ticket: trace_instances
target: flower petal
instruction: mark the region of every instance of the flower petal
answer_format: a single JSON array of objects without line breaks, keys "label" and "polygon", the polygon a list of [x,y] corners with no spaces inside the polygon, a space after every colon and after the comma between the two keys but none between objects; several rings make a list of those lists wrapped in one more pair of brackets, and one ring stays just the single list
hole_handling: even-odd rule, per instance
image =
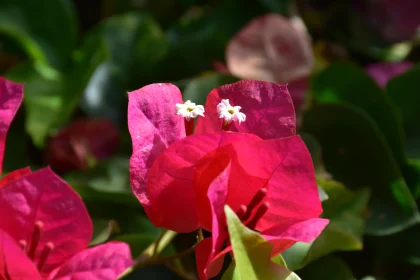
[{"label": "flower petal", "polygon": [[133,264],[129,247],[126,243],[120,242],[109,242],[104,244],[93,247],[80,252],[73,256],[54,271],[53,271],[48,279],[61,280],[81,280],[90,279],[113,280],[115,279],[130,266]]},{"label": "flower petal", "polygon": [[9,127],[22,101],[23,97],[23,85],[9,81],[1,77],[0,78],[0,176],[2,171],[2,165],[4,153],[6,137]]},{"label": "flower petal", "polygon": [[227,67],[232,74],[243,79],[251,79],[268,81],[280,83],[286,83],[310,74],[313,64],[313,57],[310,39],[305,29],[295,25],[293,21],[277,14],[268,14],[254,19],[235,35],[229,43],[226,52]]},{"label": "flower petal", "polygon": [[259,220],[256,229],[262,231],[279,223],[284,219],[294,219],[299,221],[311,218],[319,217],[322,212],[312,161],[309,153],[305,145],[299,136],[294,136],[280,139],[242,142],[235,142],[208,153],[197,165],[195,183],[198,218],[202,227],[208,230],[211,223],[210,201],[207,197],[207,191],[211,183],[222,170],[216,166],[221,162],[225,161],[224,157],[228,156],[231,161],[231,172],[228,181],[217,182],[228,188],[227,204],[236,212],[241,205],[248,205],[259,189],[266,188],[269,190],[265,199],[270,205],[264,216]]},{"label": "flower petal", "polygon": [[179,232],[190,232],[198,228],[198,223],[196,211],[195,195],[193,185],[193,180],[195,164],[207,153],[212,150],[236,141],[255,141],[259,139],[257,136],[249,134],[225,132],[213,134],[193,135],[176,142],[158,156],[153,165],[149,171],[149,179],[147,187],[147,191],[143,193],[149,202],[149,206],[146,210],[150,220],[158,227],[164,227]]},{"label": "flower petal", "polygon": [[29,167],[25,167],[27,168],[23,168],[15,170],[9,173],[0,180],[0,188],[15,180],[19,179],[19,178],[27,175],[31,173],[31,171]]},{"label": "flower petal", "polygon": [[212,251],[213,245],[212,237],[208,237],[210,238],[206,238],[199,242],[196,248],[196,262],[198,274],[200,280],[205,280],[209,279],[218,275],[221,270],[223,266],[224,256],[228,251],[224,251],[216,256],[215,257]]},{"label": "flower petal", "polygon": [[8,234],[1,230],[0,231],[0,279],[18,280],[23,279],[27,279],[40,280],[42,279],[37,269],[29,258],[25,254],[23,251],[16,243]]},{"label": "flower petal", "polygon": [[230,130],[235,131],[254,134],[264,139],[270,139],[286,137],[295,135],[296,131],[296,120],[294,108],[291,98],[286,86],[262,81],[242,81],[226,85],[213,89],[209,94],[205,105],[206,117],[197,120],[196,134],[212,133],[221,131],[222,122],[217,112],[217,105],[224,99],[229,99],[231,106],[241,106],[241,110],[246,116],[246,121],[240,124],[237,121],[232,123]]},{"label": "flower petal", "polygon": [[[249,152],[271,153],[263,162],[269,162],[269,165],[262,165],[264,169],[268,170],[270,174],[269,179],[267,182],[268,190],[267,198],[270,206],[267,212],[262,218],[257,225],[257,229],[262,231],[270,227],[274,224],[280,223],[283,218],[294,218],[302,220],[319,217],[322,212],[322,207],[318,192],[314,169],[311,156],[302,139],[298,136],[295,136],[287,138],[267,141],[261,146],[250,147]],[[250,166],[253,162],[249,162]],[[269,152],[270,150],[275,152]]]},{"label": "flower petal", "polygon": [[147,174],[154,161],[163,150],[177,140],[185,136],[184,119],[176,114],[176,103],[183,103],[181,94],[178,88],[171,84],[161,84],[159,83],[146,86],[140,89],[129,93],[128,116],[128,126],[132,141],[133,151],[130,161],[130,181],[133,192],[142,204],[146,211],[149,206],[149,200],[145,195],[147,183]]},{"label": "flower petal", "polygon": [[366,68],[367,73],[377,82],[379,86],[385,88],[389,80],[396,76],[405,72],[409,69],[414,65],[412,62],[399,62],[377,63],[368,65]]},{"label": "flower petal", "polygon": [[[196,208],[197,214],[201,227],[209,231],[214,231],[214,224],[216,221],[214,217],[215,213],[215,205],[219,205],[217,213],[221,213],[222,217],[217,220],[226,221],[224,213],[224,204],[227,204],[236,212],[242,204],[247,205],[256,193],[265,183],[267,179],[252,175],[245,170],[238,161],[238,151],[235,149],[235,145],[227,145],[207,153],[197,164],[195,174],[194,185],[196,196]],[[215,199],[221,195],[217,196],[213,193],[217,190],[222,190],[226,191],[226,199],[223,200],[223,205],[220,205],[220,202]],[[231,162],[229,176],[221,176],[229,162]],[[239,151],[240,153],[246,151]]]},{"label": "flower petal", "polygon": [[197,268],[200,279],[209,279],[219,274],[222,267],[225,254],[231,251],[230,246],[221,252],[224,242],[228,237],[228,233],[226,227],[226,218],[224,212],[224,207],[226,203],[228,193],[228,189],[226,183],[230,177],[231,169],[230,161],[228,157],[225,157],[218,162],[218,169],[222,170],[209,186],[207,195],[210,202],[211,212],[211,229],[212,237],[206,239],[211,239],[211,244],[205,239],[199,243],[200,247],[197,253]]},{"label": "flower petal", "polygon": [[299,222],[293,219],[286,219],[282,221],[275,226],[260,233],[268,241],[273,244],[271,256],[275,256],[279,254],[293,245],[297,242],[303,242],[307,243],[311,242],[320,235],[323,230],[329,222],[329,220],[320,218],[314,218],[305,220]]},{"label": "flower petal", "polygon": [[42,221],[43,227],[37,248],[35,259],[39,255],[44,246],[47,242],[51,242],[55,245],[48,258],[44,267],[43,272],[47,272],[58,266],[65,260],[74,254],[86,248],[91,238],[93,229],[91,221],[85,206],[79,195],[66,183],[48,168],[44,168],[13,181],[0,189],[0,213],[7,213],[9,214],[0,216],[0,228],[6,232],[17,241],[24,240],[29,243],[34,227],[36,221]]}]

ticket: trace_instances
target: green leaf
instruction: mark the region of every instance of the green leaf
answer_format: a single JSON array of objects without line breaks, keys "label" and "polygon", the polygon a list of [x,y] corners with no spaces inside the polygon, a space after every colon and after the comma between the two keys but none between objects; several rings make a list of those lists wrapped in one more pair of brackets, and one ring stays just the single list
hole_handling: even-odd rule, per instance
[{"label": "green leaf", "polygon": [[4,33],[19,42],[36,64],[38,69],[52,66],[53,68],[62,69],[70,62],[71,54],[74,48],[76,41],[76,19],[74,11],[70,1],[64,0],[40,0],[36,1],[28,0],[2,0],[0,3],[0,33]]},{"label": "green leaf", "polygon": [[6,138],[6,145],[4,151],[3,167],[3,171],[2,175],[25,166],[29,166],[31,163],[28,154],[30,139],[29,135],[24,131],[24,125],[25,120],[24,111],[21,107],[18,112],[13,121],[7,133]]},{"label": "green leaf", "polygon": [[[397,102],[393,102],[392,98],[386,94],[379,87],[367,74],[364,70],[352,64],[340,62],[332,65],[313,79],[312,88],[316,102],[325,103],[350,104],[362,110],[371,117],[385,138],[408,186],[409,186],[415,196],[420,196],[420,173],[408,164],[406,153],[406,144],[404,132],[398,111],[395,104],[407,103],[410,101],[404,101],[400,100],[408,97],[407,92],[417,92],[415,88],[419,89],[415,79],[420,74],[419,70],[410,72],[407,76],[399,79],[390,86],[393,96],[397,98]],[[406,131],[416,131],[408,143],[411,151],[416,151],[418,146],[415,142],[420,139],[419,120],[417,124],[413,124],[406,126]],[[410,108],[402,108],[405,117],[416,119],[412,113],[416,111],[412,104]],[[411,104],[416,103],[416,100],[411,100]],[[414,87],[409,85],[416,84]]]},{"label": "green leaf", "polygon": [[[162,75],[165,79],[172,80],[179,80],[213,68],[212,63],[218,60],[224,60],[225,50],[227,44],[234,34],[257,15],[265,12],[257,1],[226,0],[221,2],[213,7],[207,6],[196,7],[187,11],[177,22],[166,31],[166,35],[169,41],[170,47],[169,53],[162,66]],[[238,7],[240,7],[241,13],[237,12]]]},{"label": "green leaf", "polygon": [[382,235],[395,233],[419,222],[420,218],[416,204],[401,174],[389,148],[375,124],[367,114],[353,106],[341,104],[317,104],[305,113],[302,130],[315,136],[321,145],[323,152],[323,158],[327,171],[333,175],[336,180],[342,182],[351,189],[357,189],[365,186],[372,188],[372,198],[369,205],[369,215],[367,219],[366,232],[370,234]]},{"label": "green leaf", "polygon": [[209,92],[215,88],[225,84],[233,83],[239,80],[233,76],[229,76],[218,73],[210,73],[212,74],[207,74],[200,77],[189,80],[186,84],[182,91],[184,100],[190,100],[195,103],[203,105],[206,103],[206,99]]},{"label": "green leaf", "polygon": [[259,2],[271,12],[279,13],[283,15],[288,16],[289,14],[289,9],[292,1],[290,0],[277,1],[275,0],[259,0]]},{"label": "green leaf", "polygon": [[287,264],[285,260],[281,254],[280,254],[276,256],[271,258],[271,260],[275,263],[285,267],[288,268]]},{"label": "green leaf", "polygon": [[145,84],[155,81],[158,70],[158,63],[166,56],[168,49],[168,44],[160,27],[152,17],[139,13],[129,13],[112,17],[97,26],[85,36],[87,41],[94,45],[104,45],[107,50],[108,55],[106,59],[95,71],[84,94],[83,102],[81,107],[89,116],[99,116],[106,117],[113,120],[117,123],[125,122],[126,114],[127,91],[135,90]]},{"label": "green leaf", "polygon": [[318,279],[327,280],[356,280],[352,273],[350,269],[345,262],[338,258],[333,256],[328,256],[310,264],[303,269],[298,271],[299,275],[301,275],[302,279],[309,280],[320,280]]},{"label": "green leaf", "polygon": [[331,65],[329,67],[314,78],[311,89],[314,94],[315,102],[322,103],[350,104],[362,110],[370,116],[384,136],[398,164],[402,165],[406,163],[404,144],[404,134],[397,115],[396,110],[389,98],[369,76],[364,70],[350,63],[339,62]]},{"label": "green leaf", "polygon": [[[420,86],[417,78],[420,76],[420,65],[417,65],[405,73],[394,78],[387,85],[387,92],[393,103],[398,108],[398,112],[403,122],[406,135],[406,146],[407,156],[410,158],[420,158],[420,112],[417,105],[420,101],[420,97],[418,93],[420,90]],[[420,197],[420,169],[413,165],[411,165],[409,169],[405,170],[407,183],[414,188],[414,193],[416,198]]]},{"label": "green leaf", "polygon": [[[418,237],[420,236],[420,225],[418,224],[405,230],[389,236],[385,236],[365,237],[366,248],[375,248],[375,256],[377,261],[382,263],[395,265],[402,264],[406,265],[408,264],[418,266],[420,265],[420,241]],[[394,271],[392,267],[388,270]]]},{"label": "green leaf", "polygon": [[110,237],[113,233],[116,233],[120,231],[118,225],[116,221],[110,220],[98,219],[93,221],[93,224],[94,230],[92,238],[89,244],[89,246],[93,246],[106,242]]},{"label": "green leaf", "polygon": [[[281,280],[296,280],[300,279],[297,275],[290,271],[286,267],[276,264],[270,260],[272,245],[269,243],[256,232],[253,231],[244,226],[232,210],[226,204],[225,209],[229,234],[236,265],[235,269],[239,275],[240,279],[255,280],[261,279],[268,280],[272,279]],[[236,275],[235,271],[232,275]]]},{"label": "green leaf", "polygon": [[96,45],[96,46],[85,44],[80,51],[76,53],[70,73],[58,73],[53,77],[44,77],[35,69],[33,65],[26,63],[18,65],[10,70],[7,74],[7,78],[17,82],[24,83],[24,103],[26,111],[26,121],[25,126],[28,133],[37,147],[43,147],[45,138],[56,128],[68,121],[78,104],[88,80],[95,69],[104,58],[104,50]]},{"label": "green leaf", "polygon": [[409,279],[412,280],[420,280],[420,271],[418,271]]},{"label": "green leaf", "polygon": [[114,238],[114,240],[122,241],[127,243],[130,245],[131,253],[133,257],[134,258],[138,257],[150,244],[154,242],[155,239],[156,238],[147,234],[137,234],[131,233],[133,234],[127,234],[119,235]]},{"label": "green leaf", "polygon": [[136,207],[140,207],[139,201],[133,196],[129,180],[129,158],[125,156],[119,156],[117,155],[102,161],[87,172],[83,171],[78,171],[66,174],[64,177],[66,181],[70,183],[75,190],[85,199],[106,201],[128,205]]},{"label": "green leaf", "polygon": [[94,167],[88,170],[90,172],[76,172],[66,175],[66,179],[76,185],[87,185],[96,190],[101,192],[118,193],[132,194],[129,179],[129,157],[117,155],[102,161]]},{"label": "green leaf", "polygon": [[322,157],[322,148],[320,144],[316,138],[312,135],[308,133],[302,132],[304,133],[300,133],[300,136],[305,143],[311,155],[317,178],[324,178],[326,179],[331,177],[331,176],[325,169],[324,162],[323,164]]},{"label": "green leaf", "polygon": [[420,96],[418,93],[420,90],[420,85],[418,81],[420,74],[420,65],[416,65],[405,73],[396,77],[389,81],[386,89],[388,94],[394,105],[398,108],[398,112],[404,121],[405,125],[416,125],[420,125],[420,112],[417,105],[420,101]]},{"label": "green leaf", "polygon": [[223,275],[221,279],[222,280],[241,280],[238,269],[236,269],[236,264],[233,260]]},{"label": "green leaf", "polygon": [[147,234],[155,237],[159,234],[161,230],[153,225],[150,221],[142,212],[139,202],[136,207],[110,201],[105,201],[99,200],[95,198],[89,199],[83,198],[92,220],[96,220],[100,219],[105,220],[114,220],[118,224],[121,234],[127,234],[134,233]]},{"label": "green leaf", "polygon": [[370,196],[369,190],[365,189],[360,190],[354,193],[349,190],[343,185],[337,182],[329,180],[321,180],[319,183],[328,195],[329,199],[323,202],[323,212],[322,217],[330,220],[330,222],[318,238],[310,244],[299,242],[284,252],[282,254],[286,261],[290,269],[295,270],[299,269],[311,262],[324,256],[336,251],[348,251],[359,250],[363,249],[364,216]]}]

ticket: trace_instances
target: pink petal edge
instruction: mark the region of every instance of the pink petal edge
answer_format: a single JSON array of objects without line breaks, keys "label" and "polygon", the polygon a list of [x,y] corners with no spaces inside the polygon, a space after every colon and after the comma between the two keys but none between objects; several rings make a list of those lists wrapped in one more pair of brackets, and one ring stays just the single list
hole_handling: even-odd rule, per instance
[{"label": "pink petal edge", "polygon": [[224,99],[229,99],[231,106],[241,106],[241,110],[246,116],[246,121],[242,123],[233,122],[230,128],[231,131],[238,132],[255,134],[263,139],[271,139],[288,137],[296,134],[296,120],[293,102],[288,91],[287,86],[261,81],[257,81],[245,80],[215,88],[209,94],[206,101],[205,107],[206,117],[197,119],[196,134],[201,134],[212,133],[221,131],[222,124],[222,120],[217,112],[217,105]]},{"label": "pink petal edge", "polygon": [[128,126],[132,141],[133,151],[130,161],[130,183],[133,191],[147,212],[149,205],[149,201],[146,195],[146,191],[148,171],[159,154],[167,147],[177,140],[185,137],[184,119],[176,114],[176,103],[183,103],[180,91],[174,84],[151,84],[129,93],[128,114]]},{"label": "pink petal edge", "polygon": [[113,280],[115,279],[130,266],[134,263],[131,257],[130,247],[125,242],[119,242],[113,241],[90,248],[89,248],[76,254],[51,273],[48,279],[53,280],[92,280],[96,279],[107,280]]},{"label": "pink petal edge", "polygon": [[297,242],[303,242],[307,243],[311,242],[319,236],[324,229],[328,224],[330,220],[319,218],[313,218],[305,220],[298,222],[293,222],[291,223],[286,221],[262,232],[261,233],[262,236],[273,245],[271,256],[275,256],[279,254],[285,250],[289,248]]},{"label": "pink petal edge", "polygon": [[375,80],[380,87],[385,88],[389,80],[407,71],[415,65],[412,62],[406,61],[404,62],[386,62],[376,63],[368,65],[365,69],[369,75]]},{"label": "pink petal edge", "polygon": [[2,172],[2,166],[4,154],[6,137],[9,127],[22,101],[23,97],[23,85],[5,79],[0,76],[0,176]]}]

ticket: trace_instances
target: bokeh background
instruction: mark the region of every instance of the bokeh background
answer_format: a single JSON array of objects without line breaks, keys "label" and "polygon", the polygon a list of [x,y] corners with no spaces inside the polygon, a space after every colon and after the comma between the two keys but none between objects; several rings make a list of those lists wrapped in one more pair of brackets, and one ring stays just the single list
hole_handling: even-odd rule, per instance
[{"label": "bokeh background", "polygon": [[[0,0],[0,75],[14,81],[24,83],[24,102],[8,134],[4,168],[6,172],[28,165],[34,168],[49,165],[72,185],[82,196],[94,221],[95,231],[92,245],[111,239],[128,241],[135,257],[156,238],[160,231],[149,222],[139,203],[131,193],[128,172],[131,143],[127,127],[127,93],[150,83],[172,82],[182,89],[183,97],[203,105],[209,91],[218,86],[244,79],[256,79],[288,84],[299,120],[299,132],[311,151],[319,184],[328,196],[324,203],[324,216],[332,221],[324,232],[312,245],[297,244],[283,254],[289,267],[304,279],[420,279],[420,215],[417,207],[420,194],[420,77],[419,1],[415,0],[356,0],[352,1],[310,0],[88,0]],[[127,279],[195,279],[194,256],[188,256],[179,261],[140,269]],[[180,251],[194,244],[196,236],[192,233],[177,236],[164,254]]]}]

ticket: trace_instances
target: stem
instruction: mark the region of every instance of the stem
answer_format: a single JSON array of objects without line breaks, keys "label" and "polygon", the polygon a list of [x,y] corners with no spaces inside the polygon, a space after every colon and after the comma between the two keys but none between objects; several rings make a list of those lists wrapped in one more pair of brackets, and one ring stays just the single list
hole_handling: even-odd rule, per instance
[{"label": "stem", "polygon": [[163,263],[179,258],[186,256],[194,252],[196,247],[196,245],[194,245],[194,246],[184,251],[168,256],[156,258],[152,258],[144,261],[143,262],[134,264],[133,268],[139,268],[147,266],[159,264]]},{"label": "stem", "polygon": [[198,242],[202,241],[204,239],[203,235],[202,228],[199,228],[197,234],[198,232],[198,237],[197,235],[198,239]]},{"label": "stem", "polygon": [[135,270],[142,267],[160,264],[165,263],[172,260],[183,257],[190,254],[194,252],[195,250],[196,245],[194,245],[194,246],[186,250],[169,256],[163,257],[154,257],[144,260],[143,258],[142,261],[136,261],[140,258],[137,258],[135,263],[123,272],[117,279],[121,279],[126,276],[130,274]]},{"label": "stem", "polygon": [[229,131],[230,127],[232,123],[233,122],[229,122],[225,120],[223,120],[222,127],[222,131]]},{"label": "stem", "polygon": [[176,232],[164,229],[159,235],[155,241],[151,244],[134,260],[134,264],[125,270],[117,279],[121,279],[131,273],[137,268],[144,266],[143,263],[146,263],[148,266],[147,262],[153,260],[161,260],[156,256],[160,253],[170,244],[177,234]]},{"label": "stem", "polygon": [[162,232],[155,241],[140,254],[135,260],[135,262],[140,262],[146,259],[148,259],[162,252],[171,242],[175,237],[178,233],[168,230],[163,230]]},{"label": "stem", "polygon": [[194,118],[192,118],[188,120],[186,118],[184,121],[185,126],[186,136],[189,136],[193,134],[194,132]]},{"label": "stem", "polygon": [[160,242],[168,230],[165,229],[161,231],[157,238],[155,242],[151,244],[154,244],[153,249],[152,257],[156,256],[158,252],[158,249]]}]

